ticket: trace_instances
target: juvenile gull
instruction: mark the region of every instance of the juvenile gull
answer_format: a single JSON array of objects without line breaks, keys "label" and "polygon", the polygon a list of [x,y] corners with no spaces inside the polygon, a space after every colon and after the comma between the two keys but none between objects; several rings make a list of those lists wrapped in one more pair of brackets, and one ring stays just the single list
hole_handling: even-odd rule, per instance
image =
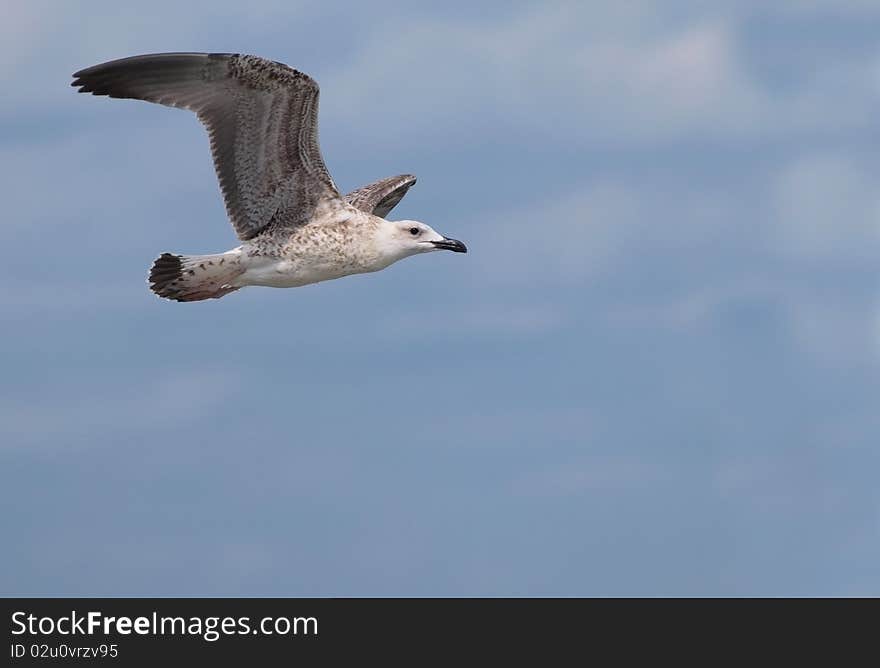
[{"label": "juvenile gull", "polygon": [[325,165],[317,142],[318,85],[312,78],[285,65],[254,56],[236,54],[170,53],[128,57],[76,71],[72,85],[85,93],[143,100],[194,111],[208,131],[213,158],[228,216],[242,245],[223,253],[191,256],[164,253],[154,262],[149,277],[151,289],[159,296],[181,302],[218,298],[246,286],[295,287],[350,275],[380,270],[408,256],[436,250],[467,252],[464,243],[443,236],[421,221],[388,221],[384,218],[417,180],[411,175],[391,176],[341,196]]}]

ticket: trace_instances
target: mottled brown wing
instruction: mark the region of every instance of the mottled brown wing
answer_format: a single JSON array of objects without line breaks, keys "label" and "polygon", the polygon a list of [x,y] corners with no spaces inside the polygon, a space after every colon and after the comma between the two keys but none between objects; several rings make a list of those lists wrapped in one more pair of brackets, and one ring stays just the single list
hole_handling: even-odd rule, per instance
[{"label": "mottled brown wing", "polygon": [[320,200],[341,197],[325,166],[318,143],[317,119],[319,90],[316,82],[308,76],[285,65],[253,56],[234,54],[168,53],[137,56],[109,62],[75,72],[73,84],[82,92],[119,98],[139,99],[194,111],[208,131],[214,163],[230,220],[240,239],[249,240],[269,225],[295,226],[306,223]]},{"label": "mottled brown wing", "polygon": [[416,176],[405,174],[385,178],[357,189],[347,194],[345,198],[350,204],[361,210],[383,218],[397,205],[406,193],[416,182]]}]

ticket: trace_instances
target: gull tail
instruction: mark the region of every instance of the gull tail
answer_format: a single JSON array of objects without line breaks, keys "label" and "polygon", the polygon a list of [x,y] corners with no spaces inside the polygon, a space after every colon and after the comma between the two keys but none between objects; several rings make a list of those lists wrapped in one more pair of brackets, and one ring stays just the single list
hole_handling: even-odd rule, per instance
[{"label": "gull tail", "polygon": [[164,253],[155,260],[149,275],[150,288],[156,294],[164,298],[183,302],[219,298],[240,288],[230,284],[244,272],[240,263],[240,251],[234,250],[226,253],[209,255],[189,256]]}]

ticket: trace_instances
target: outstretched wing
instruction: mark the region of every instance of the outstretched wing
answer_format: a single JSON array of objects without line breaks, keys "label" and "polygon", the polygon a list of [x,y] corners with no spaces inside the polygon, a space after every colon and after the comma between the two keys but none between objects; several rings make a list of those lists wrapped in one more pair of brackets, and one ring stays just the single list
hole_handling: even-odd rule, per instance
[{"label": "outstretched wing", "polygon": [[341,197],[327,170],[319,149],[317,123],[319,89],[317,83],[308,76],[283,64],[248,55],[193,53],[168,53],[137,56],[109,62],[75,72],[73,84],[82,92],[119,98],[139,99],[194,111],[208,131],[214,163],[229,217],[240,240],[250,240],[269,225],[294,226],[306,223],[321,199]]},{"label": "outstretched wing", "polygon": [[416,183],[416,176],[405,174],[385,178],[357,189],[344,196],[348,203],[361,210],[379,217],[384,218],[399,203],[410,187]]}]

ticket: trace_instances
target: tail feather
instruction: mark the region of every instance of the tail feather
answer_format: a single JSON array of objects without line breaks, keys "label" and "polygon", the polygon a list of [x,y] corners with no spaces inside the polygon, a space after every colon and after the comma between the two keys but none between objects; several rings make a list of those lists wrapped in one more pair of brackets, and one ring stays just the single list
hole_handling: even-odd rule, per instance
[{"label": "tail feather", "polygon": [[165,253],[155,260],[149,275],[150,288],[157,295],[167,299],[179,301],[195,301],[221,297],[240,288],[230,285],[232,281],[243,273],[237,251],[222,254],[195,256],[188,256]]}]

